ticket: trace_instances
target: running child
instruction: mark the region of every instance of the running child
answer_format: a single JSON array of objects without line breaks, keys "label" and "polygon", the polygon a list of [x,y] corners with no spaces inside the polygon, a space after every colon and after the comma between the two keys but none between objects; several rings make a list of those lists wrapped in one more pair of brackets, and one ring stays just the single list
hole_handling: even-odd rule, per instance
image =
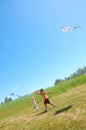
[{"label": "running child", "polygon": [[35,94],[40,95],[41,95],[44,100],[45,110],[46,112],[47,110],[47,104],[49,104],[53,106],[54,107],[56,107],[55,104],[51,103],[47,95],[48,94],[52,94],[54,92],[44,92],[43,88],[42,90],[41,88],[39,92],[35,92]]}]

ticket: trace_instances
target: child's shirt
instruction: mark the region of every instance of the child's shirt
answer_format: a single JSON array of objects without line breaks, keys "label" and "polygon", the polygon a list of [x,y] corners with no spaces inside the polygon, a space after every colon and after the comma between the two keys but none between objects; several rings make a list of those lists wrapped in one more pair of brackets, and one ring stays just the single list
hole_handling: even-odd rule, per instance
[{"label": "child's shirt", "polygon": [[41,92],[43,93],[39,93],[42,95],[43,99],[48,99],[48,97],[45,92]]}]

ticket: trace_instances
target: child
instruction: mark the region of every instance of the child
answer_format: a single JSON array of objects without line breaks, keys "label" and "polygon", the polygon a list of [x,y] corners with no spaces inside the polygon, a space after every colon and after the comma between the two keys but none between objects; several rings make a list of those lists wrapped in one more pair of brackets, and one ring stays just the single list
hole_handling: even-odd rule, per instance
[{"label": "child", "polygon": [[43,88],[42,90],[41,88],[39,92],[35,92],[35,94],[41,95],[44,100],[45,110],[46,112],[47,110],[47,104],[49,104],[53,106],[54,108],[55,106],[56,105],[50,102],[48,97],[47,94],[52,94],[52,92],[44,92]]}]

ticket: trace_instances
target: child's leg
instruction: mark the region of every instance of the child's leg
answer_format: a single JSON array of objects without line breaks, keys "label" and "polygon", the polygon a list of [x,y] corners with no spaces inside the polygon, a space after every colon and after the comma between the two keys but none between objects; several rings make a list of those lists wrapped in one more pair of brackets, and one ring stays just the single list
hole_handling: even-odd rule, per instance
[{"label": "child's leg", "polygon": [[47,103],[53,106],[54,107],[56,107],[56,105],[50,102],[48,98]]},{"label": "child's leg", "polygon": [[47,111],[47,105],[48,104],[44,103],[46,111]]},{"label": "child's leg", "polygon": [[50,106],[51,105],[54,107],[56,107],[56,105],[50,102]]}]

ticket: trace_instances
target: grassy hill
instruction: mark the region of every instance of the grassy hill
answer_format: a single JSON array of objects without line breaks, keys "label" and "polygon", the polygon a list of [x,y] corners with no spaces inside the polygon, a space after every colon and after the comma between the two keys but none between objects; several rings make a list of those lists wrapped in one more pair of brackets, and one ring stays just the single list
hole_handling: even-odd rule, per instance
[{"label": "grassy hill", "polygon": [[[3,130],[86,130],[86,75],[82,75],[73,79],[62,82],[57,85],[50,88],[46,89],[46,91],[51,91],[55,93],[51,95],[49,95],[50,100],[56,104],[56,106],[54,109],[53,107],[48,105],[48,112],[44,112],[44,109],[43,100],[41,96],[33,94],[27,96],[23,98],[21,98],[7,104],[1,105],[0,108],[0,129]],[[40,110],[37,110],[33,109],[33,105],[31,99],[32,96],[34,96],[37,102],[39,109]]]}]

